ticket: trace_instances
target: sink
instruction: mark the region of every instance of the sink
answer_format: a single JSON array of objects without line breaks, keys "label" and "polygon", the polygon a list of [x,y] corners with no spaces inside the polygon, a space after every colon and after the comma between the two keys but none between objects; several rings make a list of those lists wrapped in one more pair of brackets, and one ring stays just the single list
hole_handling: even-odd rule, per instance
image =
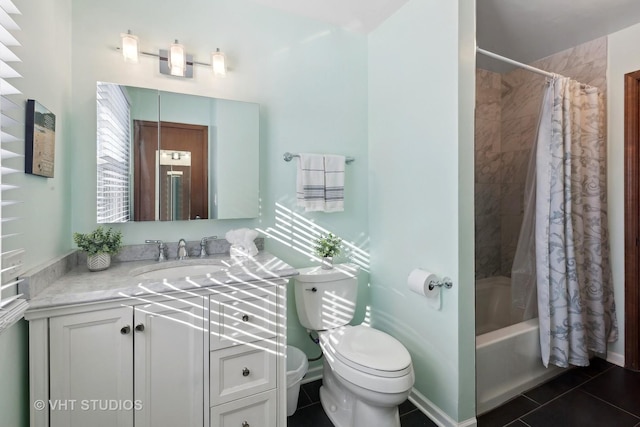
[{"label": "sink", "polygon": [[198,263],[191,263],[187,261],[182,261],[178,262],[173,262],[165,264],[159,264],[141,267],[134,269],[129,273],[134,277],[144,279],[180,279],[193,276],[202,276],[228,270],[227,267],[218,263],[208,263],[204,262]]}]

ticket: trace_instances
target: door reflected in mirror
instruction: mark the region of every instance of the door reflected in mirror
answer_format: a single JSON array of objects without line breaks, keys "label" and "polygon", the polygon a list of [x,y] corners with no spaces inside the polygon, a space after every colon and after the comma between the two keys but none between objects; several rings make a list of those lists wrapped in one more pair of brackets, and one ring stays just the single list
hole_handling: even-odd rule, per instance
[{"label": "door reflected in mirror", "polygon": [[258,216],[259,130],[259,104],[218,99],[98,82],[97,87],[97,223],[138,221],[253,218]]}]

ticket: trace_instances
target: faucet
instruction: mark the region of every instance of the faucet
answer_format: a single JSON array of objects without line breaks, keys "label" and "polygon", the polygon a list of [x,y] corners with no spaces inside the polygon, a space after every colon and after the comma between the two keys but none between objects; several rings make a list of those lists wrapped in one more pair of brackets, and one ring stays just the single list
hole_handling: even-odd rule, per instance
[{"label": "faucet", "polygon": [[217,239],[217,236],[211,236],[209,237],[203,237],[200,242],[200,257],[206,257],[208,254],[206,248],[207,241],[214,239]]},{"label": "faucet", "polygon": [[159,254],[157,259],[158,263],[166,260],[165,253],[165,245],[163,241],[159,240],[145,240],[145,243],[157,243],[158,245]]},{"label": "faucet", "polygon": [[188,258],[188,251],[186,247],[186,243],[185,239],[180,239],[178,243],[177,258],[179,260],[183,260]]}]

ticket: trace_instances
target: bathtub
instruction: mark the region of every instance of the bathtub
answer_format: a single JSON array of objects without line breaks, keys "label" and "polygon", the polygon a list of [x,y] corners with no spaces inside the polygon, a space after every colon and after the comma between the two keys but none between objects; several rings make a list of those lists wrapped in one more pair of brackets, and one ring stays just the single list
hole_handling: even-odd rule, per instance
[{"label": "bathtub", "polygon": [[517,323],[513,321],[519,314],[511,311],[510,279],[506,277],[495,277],[476,281],[476,355],[477,415],[482,414],[515,397],[519,394],[548,380],[562,373],[565,370],[551,365],[547,369],[542,365],[541,358],[538,322],[537,318]]}]

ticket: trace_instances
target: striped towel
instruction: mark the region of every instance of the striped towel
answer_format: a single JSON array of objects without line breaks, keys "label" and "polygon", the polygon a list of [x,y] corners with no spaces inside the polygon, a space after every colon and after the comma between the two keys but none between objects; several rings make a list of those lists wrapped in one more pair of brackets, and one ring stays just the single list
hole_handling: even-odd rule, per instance
[{"label": "striped towel", "polygon": [[300,153],[299,156],[297,175],[296,197],[298,206],[304,207],[306,212],[313,211],[325,211],[325,186],[324,155]]},{"label": "striped towel", "polygon": [[297,205],[305,208],[305,212],[315,211],[334,212],[344,211],[344,183],[345,157],[336,155],[304,154],[299,155],[296,193]]},{"label": "striped towel", "polygon": [[344,190],[345,168],[345,157],[337,155],[324,155],[324,200],[325,204],[324,209],[327,212],[337,212],[344,211]]}]

